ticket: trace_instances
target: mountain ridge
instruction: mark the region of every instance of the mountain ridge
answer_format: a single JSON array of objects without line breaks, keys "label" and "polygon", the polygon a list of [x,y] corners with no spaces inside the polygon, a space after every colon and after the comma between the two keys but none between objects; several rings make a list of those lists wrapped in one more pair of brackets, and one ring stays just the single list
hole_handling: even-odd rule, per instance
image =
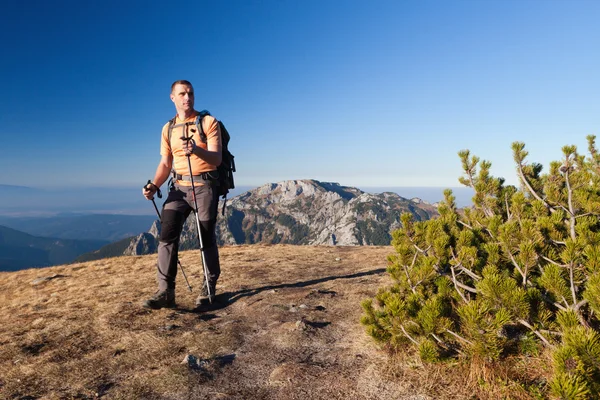
[{"label": "mountain ridge", "polygon": [[[404,198],[395,193],[389,192],[377,194],[368,193],[354,187],[345,186],[332,182],[322,182],[310,179],[268,183],[243,193],[228,200],[224,218],[220,215],[216,228],[218,245],[265,244],[335,245],[389,245],[392,231],[400,226],[400,215],[405,212],[412,213],[416,220],[425,220],[437,215],[437,207],[419,199],[415,201]],[[100,249],[91,254],[82,255],[77,261],[88,261],[110,256],[148,254],[155,251],[160,228],[156,221],[149,231],[128,239],[123,239],[118,245],[112,244],[114,250]],[[192,212],[184,226],[180,241],[180,250],[198,248],[195,218]],[[221,213],[223,204],[218,206]]]},{"label": "mountain ridge", "polygon": [[11,228],[0,225],[0,271],[13,271],[26,268],[37,267],[43,267],[60,264],[65,264],[71,262],[80,255],[96,249],[105,245],[107,241],[65,239],[34,236]]}]

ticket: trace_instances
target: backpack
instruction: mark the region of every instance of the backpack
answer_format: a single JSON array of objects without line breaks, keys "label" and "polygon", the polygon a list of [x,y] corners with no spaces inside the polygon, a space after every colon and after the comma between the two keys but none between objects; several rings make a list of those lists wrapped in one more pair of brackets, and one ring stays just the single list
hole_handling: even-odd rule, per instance
[{"label": "backpack", "polygon": [[[222,159],[221,163],[217,168],[218,174],[217,185],[218,196],[221,196],[224,201],[222,212],[224,216],[227,195],[230,189],[234,189],[235,187],[233,174],[236,170],[233,154],[228,149],[228,145],[230,140],[230,136],[227,130],[221,121],[217,120],[221,132],[222,148]],[[207,139],[206,135],[203,130],[202,123],[203,116],[212,115],[206,110],[202,110],[199,114],[194,122],[189,124],[195,124],[198,128],[201,141],[206,143]],[[168,140],[171,141],[172,130],[175,125],[176,117],[169,121]]]}]

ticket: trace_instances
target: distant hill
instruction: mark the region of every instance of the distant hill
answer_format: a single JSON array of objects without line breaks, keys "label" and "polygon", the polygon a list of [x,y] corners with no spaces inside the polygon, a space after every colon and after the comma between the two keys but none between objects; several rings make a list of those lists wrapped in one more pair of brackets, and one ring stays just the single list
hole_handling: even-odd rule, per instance
[{"label": "distant hill", "polygon": [[106,245],[107,241],[93,240],[76,240],[53,238],[46,238],[33,236],[4,226],[0,226],[0,271],[14,271],[26,268],[37,267],[41,267],[69,263],[75,260],[75,258],[84,253],[92,251]]},{"label": "distant hill", "polygon": [[66,239],[91,240],[113,242],[147,231],[156,219],[156,216],[148,215],[91,214],[86,215],[64,215],[49,217],[0,217],[0,224],[36,236]]},{"label": "distant hill", "polygon": [[28,191],[32,191],[35,190],[29,187],[14,185],[0,184],[0,193],[18,192],[20,193]]},{"label": "distant hill", "polygon": [[[219,216],[217,230],[219,244],[276,244],[280,243],[304,245],[389,245],[391,241],[391,232],[400,226],[400,215],[405,212],[413,214],[415,220],[427,220],[437,215],[437,207],[416,198],[410,200],[390,192],[376,194],[366,193],[356,188],[343,186],[336,183],[321,182],[314,180],[291,180],[278,183],[267,184],[234,197],[228,201],[225,216]],[[86,261],[123,255],[139,255],[155,252],[160,225],[156,223],[150,231],[110,245],[80,257],[77,261]],[[185,250],[198,247],[195,218],[192,213],[184,226],[180,242],[180,249]]]},{"label": "distant hill", "polygon": [[80,255],[75,261],[78,262],[84,262],[126,255],[150,254],[157,251],[157,238],[149,233],[145,232],[134,237],[130,237],[104,246],[97,250]]}]

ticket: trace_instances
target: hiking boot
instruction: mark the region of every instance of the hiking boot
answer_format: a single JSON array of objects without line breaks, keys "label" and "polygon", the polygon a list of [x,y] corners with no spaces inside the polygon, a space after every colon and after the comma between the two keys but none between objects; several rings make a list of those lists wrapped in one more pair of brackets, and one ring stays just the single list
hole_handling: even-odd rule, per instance
[{"label": "hiking boot", "polygon": [[151,298],[147,300],[143,303],[143,307],[148,308],[155,309],[168,308],[172,308],[176,306],[175,299],[175,293],[174,289],[168,289],[161,291],[157,291]]},{"label": "hiking boot", "polygon": [[199,307],[201,306],[210,304],[214,302],[216,293],[216,289],[215,284],[211,284],[210,287],[210,297],[209,295],[207,287],[206,282],[205,282],[200,291],[200,293],[196,300],[196,306]]}]

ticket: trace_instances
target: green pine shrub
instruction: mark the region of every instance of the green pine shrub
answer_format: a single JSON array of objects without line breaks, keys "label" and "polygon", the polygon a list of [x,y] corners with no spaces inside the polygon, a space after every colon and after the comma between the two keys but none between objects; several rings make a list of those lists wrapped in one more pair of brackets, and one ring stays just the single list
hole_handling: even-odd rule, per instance
[{"label": "green pine shrub", "polygon": [[543,173],[541,164],[526,162],[527,153],[523,143],[515,142],[512,147],[520,188],[504,184],[504,180],[490,175],[491,163],[472,156],[468,150],[459,152],[464,172],[459,182],[474,189],[473,206],[463,210],[457,209],[451,190],[446,190],[438,208],[439,218],[415,222],[409,213],[401,217],[402,227],[393,233],[392,243],[396,252],[388,257],[388,271],[394,282],[393,286],[380,289],[375,298],[363,301],[364,314],[361,321],[375,341],[397,349],[412,345],[424,362],[462,359],[493,364],[507,357],[527,357],[545,349],[552,353],[554,375],[545,387],[546,394],[558,399],[600,399],[600,329],[600,156],[595,144],[595,136],[587,136],[589,156],[580,155],[575,146],[564,146],[562,160],[551,163],[548,173]]}]

